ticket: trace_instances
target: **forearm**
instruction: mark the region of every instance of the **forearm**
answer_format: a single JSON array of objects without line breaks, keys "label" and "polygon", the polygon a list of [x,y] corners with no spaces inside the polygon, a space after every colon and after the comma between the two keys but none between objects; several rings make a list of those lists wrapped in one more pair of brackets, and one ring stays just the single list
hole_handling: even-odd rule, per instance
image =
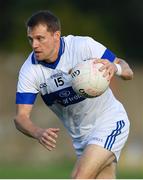
[{"label": "forearm", "polygon": [[33,124],[29,117],[24,116],[20,115],[22,116],[17,116],[14,120],[16,128],[24,134],[30,137],[37,139],[38,137],[38,133],[40,130],[40,128]]},{"label": "forearm", "polygon": [[29,117],[28,117],[24,115],[19,115],[21,116],[17,116],[14,120],[16,127],[16,128],[24,134],[28,136],[38,140],[38,142],[44,146],[44,147],[50,151],[54,149],[56,146],[56,140],[58,136],[57,133],[59,132],[59,128],[50,128],[44,129],[40,128],[33,124]]},{"label": "forearm", "polygon": [[52,150],[56,147],[56,140],[58,136],[59,128],[41,128],[37,126],[31,121],[30,116],[33,105],[22,104],[18,104],[17,107],[17,114],[14,120],[16,128],[24,134],[35,139],[47,149],[51,151]]},{"label": "forearm", "polygon": [[121,67],[121,73],[120,77],[125,80],[129,80],[133,79],[133,72],[129,66],[127,62],[126,64],[126,61],[122,60],[124,59],[116,58],[114,62],[115,63],[119,64]]}]

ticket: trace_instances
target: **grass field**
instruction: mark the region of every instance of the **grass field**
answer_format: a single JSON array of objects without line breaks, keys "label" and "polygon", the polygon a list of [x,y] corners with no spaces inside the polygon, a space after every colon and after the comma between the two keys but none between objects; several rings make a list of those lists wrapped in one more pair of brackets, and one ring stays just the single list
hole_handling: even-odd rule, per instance
[{"label": "grass field", "polygon": [[[71,162],[62,162],[61,165],[58,161],[58,163],[45,166],[41,166],[33,167],[27,166],[13,165],[15,164],[8,166],[0,166],[0,179],[66,179],[70,178],[71,171],[73,166],[73,163]],[[117,178],[122,179],[143,179],[143,174],[142,170],[136,171],[124,170],[123,172],[119,171],[117,175]]]}]

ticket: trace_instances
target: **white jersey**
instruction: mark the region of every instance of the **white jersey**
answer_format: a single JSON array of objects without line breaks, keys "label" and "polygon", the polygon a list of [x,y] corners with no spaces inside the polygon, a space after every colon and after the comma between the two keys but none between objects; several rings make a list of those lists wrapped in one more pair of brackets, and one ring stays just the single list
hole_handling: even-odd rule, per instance
[{"label": "white jersey", "polygon": [[42,98],[46,104],[62,121],[64,125],[68,130],[71,136],[75,139],[81,139],[89,134],[90,131],[95,127],[96,119],[102,115],[104,117],[108,115],[110,120],[110,114],[120,120],[122,118],[126,116],[125,110],[121,104],[115,98],[110,88],[108,88],[104,94],[98,97],[94,98],[85,98],[79,95],[74,92],[71,86],[71,77],[69,71],[77,64],[83,61],[93,58],[104,58],[109,59],[112,63],[115,59],[115,55],[109,50],[101,44],[89,37],[74,36],[70,35],[69,36],[61,38],[60,42],[60,46],[59,55],[56,61],[53,63],[40,62],[35,59],[34,52],[31,53],[28,58],[23,65],[20,71],[16,97],[16,104],[34,104],[37,94],[40,93]]}]

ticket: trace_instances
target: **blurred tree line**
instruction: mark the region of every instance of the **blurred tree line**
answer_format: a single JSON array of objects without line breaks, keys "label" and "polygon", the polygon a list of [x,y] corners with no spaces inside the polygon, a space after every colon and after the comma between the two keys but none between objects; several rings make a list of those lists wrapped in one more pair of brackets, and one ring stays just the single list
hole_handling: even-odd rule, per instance
[{"label": "blurred tree line", "polygon": [[122,0],[118,1],[112,0],[105,0],[101,1],[95,0],[35,0],[0,0],[0,47],[1,51],[7,51],[11,53],[15,52],[24,53],[24,54],[30,51],[30,47],[26,38],[26,32],[25,23],[28,17],[33,13],[38,10],[47,9],[53,12],[60,18],[62,26],[62,35],[72,34],[76,35],[80,35],[91,36],[109,48],[119,56],[125,57],[127,59],[132,59],[136,58],[136,63],[140,63],[143,56],[142,49],[142,42],[143,38],[142,34],[143,30],[143,0]]}]

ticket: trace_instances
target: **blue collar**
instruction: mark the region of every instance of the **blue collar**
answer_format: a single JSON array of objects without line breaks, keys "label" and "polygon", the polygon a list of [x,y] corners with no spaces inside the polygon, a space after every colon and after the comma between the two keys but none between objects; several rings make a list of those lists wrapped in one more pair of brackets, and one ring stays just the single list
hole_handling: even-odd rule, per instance
[{"label": "blue collar", "polygon": [[61,57],[64,52],[65,48],[65,43],[63,38],[61,36],[60,41],[60,46],[58,54],[58,56],[55,62],[51,63],[48,63],[44,61],[39,61],[35,58],[34,51],[31,58],[32,64],[40,64],[46,67],[50,67],[49,68],[55,69],[59,62]]}]

